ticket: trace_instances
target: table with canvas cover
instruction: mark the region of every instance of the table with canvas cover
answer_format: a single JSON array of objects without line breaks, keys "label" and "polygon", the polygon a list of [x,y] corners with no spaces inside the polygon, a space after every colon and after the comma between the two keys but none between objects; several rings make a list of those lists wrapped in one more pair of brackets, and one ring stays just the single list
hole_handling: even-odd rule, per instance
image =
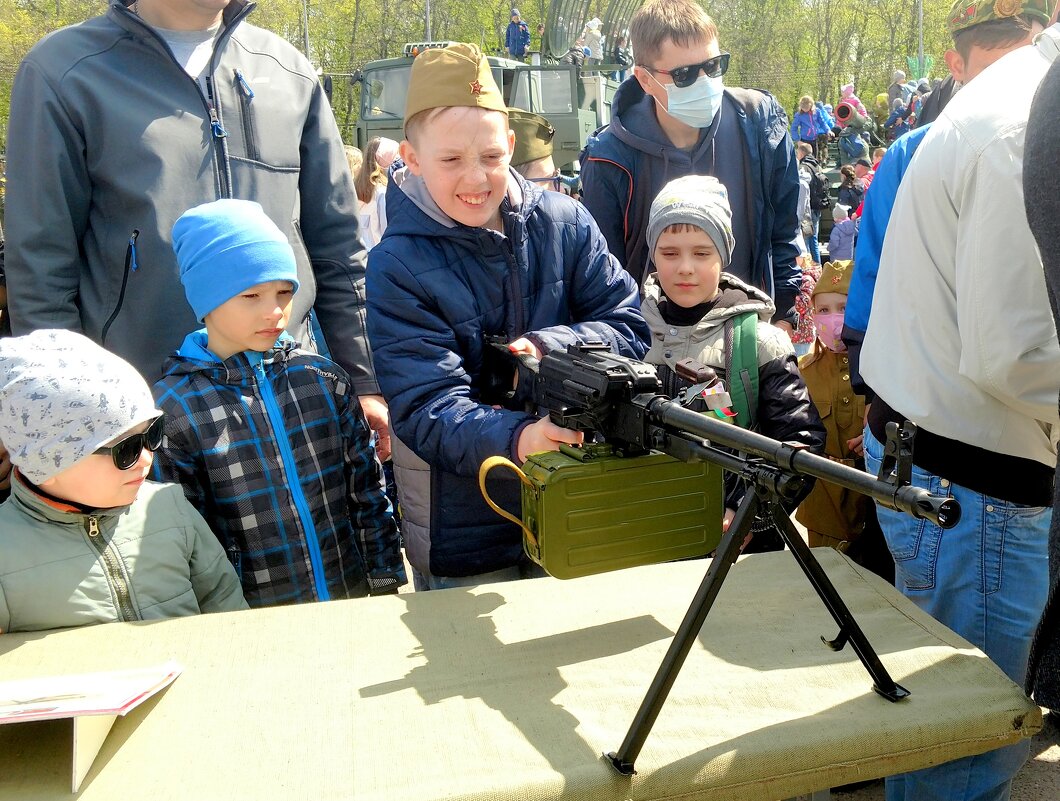
[{"label": "table with canvas cover", "polygon": [[[864,668],[849,648],[833,653],[819,639],[836,635],[836,626],[789,553],[755,554],[736,563],[638,759],[636,776],[620,777],[600,754],[618,747],[707,566],[703,560],[651,566],[564,582],[549,579],[162,621],[0,637],[0,678],[9,679],[138,667],[176,660],[185,670],[169,688],[117,721],[77,796],[82,799],[356,801],[548,799],[762,801],[913,769],[1015,742],[1041,728],[1040,711],[983,654],[920,611],[887,584],[829,549],[816,549],[817,556],[891,673],[913,695],[894,704],[873,693]],[[56,721],[0,726],[0,801],[69,799],[70,722]]]}]

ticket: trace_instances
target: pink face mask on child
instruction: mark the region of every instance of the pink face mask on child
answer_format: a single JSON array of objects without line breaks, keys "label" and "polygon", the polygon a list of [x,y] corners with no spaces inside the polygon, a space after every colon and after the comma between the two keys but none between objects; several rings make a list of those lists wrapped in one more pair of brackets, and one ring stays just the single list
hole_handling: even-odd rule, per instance
[{"label": "pink face mask on child", "polygon": [[824,313],[814,313],[814,321],[817,331],[817,336],[827,348],[837,353],[843,352],[847,349],[841,338],[841,334],[844,322],[844,313],[840,312]]}]

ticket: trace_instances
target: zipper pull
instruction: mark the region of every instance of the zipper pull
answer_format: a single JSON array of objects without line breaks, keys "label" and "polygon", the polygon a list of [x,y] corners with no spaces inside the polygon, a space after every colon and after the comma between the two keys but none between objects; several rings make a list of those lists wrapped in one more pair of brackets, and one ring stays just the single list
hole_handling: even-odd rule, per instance
[{"label": "zipper pull", "polygon": [[129,239],[130,267],[131,271],[134,272],[138,270],[138,264],[136,250],[136,242],[140,233],[139,229],[134,229]]},{"label": "zipper pull", "polygon": [[253,99],[255,95],[253,91],[240,70],[236,68],[235,73],[235,77],[245,96],[249,99]]},{"label": "zipper pull", "polygon": [[211,106],[209,111],[212,131],[215,138],[224,138],[227,136],[227,132],[223,128],[220,122],[215,108]]},{"label": "zipper pull", "polygon": [[90,537],[97,537],[100,535],[100,531],[97,517],[88,517],[87,524],[88,533]]}]

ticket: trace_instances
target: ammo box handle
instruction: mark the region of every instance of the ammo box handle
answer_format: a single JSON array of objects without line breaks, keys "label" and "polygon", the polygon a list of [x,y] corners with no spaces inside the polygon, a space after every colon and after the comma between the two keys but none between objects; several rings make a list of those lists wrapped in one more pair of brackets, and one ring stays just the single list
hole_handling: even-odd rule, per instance
[{"label": "ammo box handle", "polygon": [[480,466],[478,478],[481,493],[488,506],[499,515],[520,527],[533,548],[538,548],[537,539],[524,522],[500,507],[490,498],[485,484],[487,475],[494,467],[503,467],[513,471],[522,483],[533,491],[534,485],[519,467],[513,461],[501,456],[490,456]]}]

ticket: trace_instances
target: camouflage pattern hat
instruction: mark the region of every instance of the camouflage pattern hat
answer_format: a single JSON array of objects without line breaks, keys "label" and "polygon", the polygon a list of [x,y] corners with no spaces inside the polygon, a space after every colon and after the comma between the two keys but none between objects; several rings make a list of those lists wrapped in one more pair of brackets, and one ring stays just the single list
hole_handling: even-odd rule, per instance
[{"label": "camouflage pattern hat", "polygon": [[821,275],[810,296],[814,298],[817,294],[831,292],[843,294],[849,294],[849,290],[854,266],[853,260],[838,260],[827,262],[823,265]]},{"label": "camouflage pattern hat", "polygon": [[434,108],[465,106],[500,111],[507,114],[508,110],[486,59],[475,44],[454,43],[444,48],[431,48],[416,57],[412,67],[407,94],[404,124],[406,132],[408,123],[417,113]]},{"label": "camouflage pattern hat", "polygon": [[951,36],[979,24],[1021,16],[1032,22],[1036,21],[1047,27],[1051,18],[1055,0],[955,0],[947,16],[947,27]]},{"label": "camouflage pattern hat", "polygon": [[555,129],[545,118],[537,114],[513,108],[508,110],[509,126],[515,134],[515,147],[511,165],[517,166],[551,156],[553,151],[552,142],[555,135]]},{"label": "camouflage pattern hat", "polygon": [[0,439],[8,449],[11,461],[32,483],[39,484],[86,458],[101,446],[139,424],[160,416],[148,385],[133,366],[80,334],[64,330],[39,330],[24,336],[0,339]]}]

